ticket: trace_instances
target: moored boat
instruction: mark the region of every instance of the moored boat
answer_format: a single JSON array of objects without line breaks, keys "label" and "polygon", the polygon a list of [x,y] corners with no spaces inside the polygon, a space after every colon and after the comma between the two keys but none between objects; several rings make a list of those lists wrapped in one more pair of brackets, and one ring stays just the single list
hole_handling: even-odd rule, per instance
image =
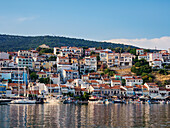
[{"label": "moored boat", "polygon": [[126,103],[124,101],[120,100],[114,100],[113,103]]},{"label": "moored boat", "polygon": [[12,100],[10,99],[0,99],[0,105],[5,105],[9,104]]},{"label": "moored boat", "polygon": [[36,100],[22,99],[17,99],[19,100],[14,100],[9,103],[13,104],[36,104]]}]

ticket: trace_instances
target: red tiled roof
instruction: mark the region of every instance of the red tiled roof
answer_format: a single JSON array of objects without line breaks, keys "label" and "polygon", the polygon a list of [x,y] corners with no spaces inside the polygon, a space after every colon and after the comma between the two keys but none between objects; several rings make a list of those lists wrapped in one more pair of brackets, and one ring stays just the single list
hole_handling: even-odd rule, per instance
[{"label": "red tiled roof", "polygon": [[134,87],[139,88],[141,89],[142,87],[142,85],[134,85]]},{"label": "red tiled roof", "polygon": [[76,70],[69,70],[65,69],[65,71],[70,72],[79,72]]},{"label": "red tiled roof", "polygon": [[162,61],[160,59],[156,59],[153,61]]},{"label": "red tiled roof", "polygon": [[143,85],[143,88],[147,88],[147,86]]},{"label": "red tiled roof", "polygon": [[70,65],[72,63],[61,62],[59,63],[58,64]]},{"label": "red tiled roof", "polygon": [[125,88],[133,88],[133,86],[125,86]]},{"label": "red tiled roof", "polygon": [[110,81],[110,79],[106,78],[102,80],[106,81]]},{"label": "red tiled roof", "polygon": [[112,82],[122,82],[119,80],[112,80]]},{"label": "red tiled roof", "polygon": [[49,85],[51,84],[46,84],[47,87],[51,87],[49,86],[54,87],[58,87],[60,85],[56,84],[53,84]]},{"label": "red tiled roof", "polygon": [[60,87],[68,87],[65,85],[60,85]]},{"label": "red tiled roof", "polygon": [[39,74],[45,74],[47,73],[41,72],[36,73]]},{"label": "red tiled roof", "polygon": [[74,81],[74,79],[71,79],[67,80],[69,83],[73,81]]},{"label": "red tiled roof", "polygon": [[95,80],[91,80],[90,83],[100,83]]},{"label": "red tiled roof", "polygon": [[99,73],[93,72],[94,73],[89,73],[89,75],[101,75]]}]

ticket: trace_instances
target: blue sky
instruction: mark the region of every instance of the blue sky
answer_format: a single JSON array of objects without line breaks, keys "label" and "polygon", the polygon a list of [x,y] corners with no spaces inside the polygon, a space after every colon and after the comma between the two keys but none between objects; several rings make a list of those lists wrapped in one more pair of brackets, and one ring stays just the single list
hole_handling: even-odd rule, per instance
[{"label": "blue sky", "polygon": [[170,0],[4,0],[0,2],[0,34],[31,35],[55,35],[62,36],[75,37],[87,39],[99,40],[122,39],[139,39],[148,38],[146,39],[160,38],[166,36],[170,37]]}]

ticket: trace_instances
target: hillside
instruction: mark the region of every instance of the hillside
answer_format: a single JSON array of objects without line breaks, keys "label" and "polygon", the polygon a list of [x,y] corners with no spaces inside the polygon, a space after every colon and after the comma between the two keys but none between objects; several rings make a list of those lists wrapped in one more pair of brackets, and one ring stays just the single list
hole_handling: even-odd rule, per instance
[{"label": "hillside", "polygon": [[170,83],[170,71],[168,71],[169,73],[168,75],[163,75],[156,72],[151,73],[155,76],[154,82],[159,84],[160,85],[165,85],[165,81],[167,81],[168,84],[170,84],[169,81]]},{"label": "hillside", "polygon": [[0,51],[16,51],[21,49],[23,50],[27,50],[31,48],[37,48],[39,45],[44,44],[48,45],[51,47],[69,46],[84,47],[82,46],[93,47],[99,47],[106,48],[110,47],[113,48],[120,47],[122,48],[130,46],[132,48],[136,48],[138,47],[128,45],[120,44],[111,43],[103,42],[91,41],[82,39],[70,38],[66,37],[50,36],[23,36],[5,35],[0,35]]}]

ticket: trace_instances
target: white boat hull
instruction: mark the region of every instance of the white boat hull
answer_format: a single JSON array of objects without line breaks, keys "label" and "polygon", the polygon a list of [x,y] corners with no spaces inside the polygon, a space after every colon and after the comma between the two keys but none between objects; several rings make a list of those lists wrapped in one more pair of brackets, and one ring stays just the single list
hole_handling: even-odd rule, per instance
[{"label": "white boat hull", "polygon": [[22,100],[17,100],[11,101],[11,104],[35,104],[37,102],[34,100],[27,100],[23,99],[25,100],[20,99]]}]

